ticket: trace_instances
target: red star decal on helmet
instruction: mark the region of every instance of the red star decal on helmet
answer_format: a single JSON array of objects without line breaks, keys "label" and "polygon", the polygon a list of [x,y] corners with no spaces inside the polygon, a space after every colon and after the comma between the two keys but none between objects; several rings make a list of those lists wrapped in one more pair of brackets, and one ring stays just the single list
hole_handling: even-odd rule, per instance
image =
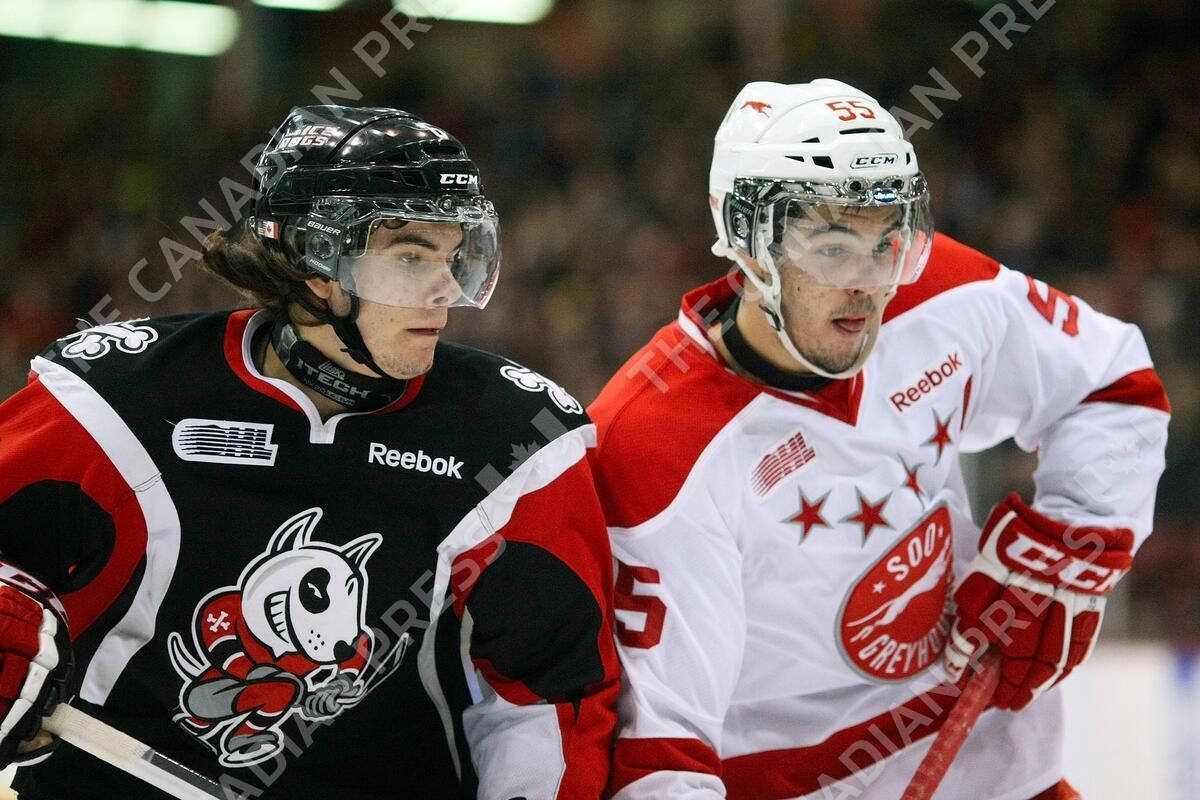
[{"label": "red star decal on helmet", "polygon": [[867,540],[875,527],[893,528],[891,524],[883,517],[882,512],[890,498],[891,492],[887,493],[877,503],[869,503],[860,490],[856,486],[856,491],[860,508],[859,512],[842,520],[843,524],[849,522],[861,525],[863,529],[863,545],[865,546]]},{"label": "red star decal on helmet", "polygon": [[918,499],[923,499],[925,494],[919,483],[918,476],[919,469],[924,465],[920,464],[911,467],[907,464],[902,455],[899,459],[905,473],[906,477],[902,487],[910,490],[915,494]]},{"label": "red star decal on helmet", "polygon": [[746,101],[740,108],[739,110],[747,108],[750,108],[766,116],[769,116],[765,110],[774,107],[770,104],[762,101]]},{"label": "red star decal on helmet", "polygon": [[802,544],[813,527],[821,526],[827,528],[831,527],[821,515],[821,510],[829,495],[829,492],[814,501],[810,501],[801,490],[800,492],[801,510],[796,514],[783,520],[786,523],[798,524],[803,526],[800,540]]},{"label": "red star decal on helmet", "polygon": [[950,424],[955,412],[952,411],[950,415],[944,420],[939,417],[935,409],[933,413],[935,420],[935,433],[923,444],[930,445],[936,445],[938,452],[937,459],[935,463],[939,462],[945,447],[953,443],[949,432]]}]

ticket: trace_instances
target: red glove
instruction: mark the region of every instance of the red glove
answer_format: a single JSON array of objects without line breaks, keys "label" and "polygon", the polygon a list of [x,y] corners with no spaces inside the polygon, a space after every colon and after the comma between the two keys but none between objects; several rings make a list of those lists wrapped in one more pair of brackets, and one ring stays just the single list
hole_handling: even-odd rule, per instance
[{"label": "red glove", "polygon": [[972,660],[991,644],[1003,655],[1002,677],[991,703],[998,708],[1016,710],[1023,708],[1042,692],[1063,679],[1090,654],[1097,638],[1107,594],[1131,565],[1134,536],[1131,530],[1070,526],[1046,517],[1024,504],[1014,492],[995,507],[984,526],[980,541],[980,551],[953,595],[959,613],[945,651],[946,668],[951,680],[960,681]]},{"label": "red glove", "polygon": [[0,767],[15,761],[24,764],[34,763],[48,755],[54,744],[17,754],[18,745],[39,731],[42,717],[50,714],[63,697],[72,667],[71,647],[64,609],[56,596],[38,580],[11,565],[0,561]]}]

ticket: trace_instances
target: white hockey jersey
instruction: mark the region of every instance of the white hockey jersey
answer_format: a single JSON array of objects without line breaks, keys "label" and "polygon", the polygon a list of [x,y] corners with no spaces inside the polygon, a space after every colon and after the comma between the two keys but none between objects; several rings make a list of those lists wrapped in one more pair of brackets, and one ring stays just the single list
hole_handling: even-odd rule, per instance
[{"label": "white hockey jersey", "polygon": [[[685,295],[682,313],[621,369],[589,410],[601,431],[595,467],[617,563],[617,629],[624,674],[619,735],[609,793],[618,800],[838,798],[899,798],[955,698],[937,664],[953,617],[952,590],[979,548],[958,454],[979,451],[1010,438],[1039,454],[1034,508],[1071,523],[1129,527],[1143,540],[1151,528],[1156,484],[1162,469],[1169,406],[1139,330],[939,234],[925,275],[890,301],[876,349],[860,373],[810,393],[789,393],[749,382],[723,366],[704,332],[733,299],[738,280],[731,276]],[[1052,689],[1021,713],[986,711],[935,796],[940,800],[1030,800],[1064,778],[1060,693]]]}]

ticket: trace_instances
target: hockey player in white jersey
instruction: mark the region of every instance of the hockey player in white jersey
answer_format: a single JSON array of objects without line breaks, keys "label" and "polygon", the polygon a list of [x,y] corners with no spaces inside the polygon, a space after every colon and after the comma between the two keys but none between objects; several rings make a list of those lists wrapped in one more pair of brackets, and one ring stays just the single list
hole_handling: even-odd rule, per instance
[{"label": "hockey player in white jersey", "polygon": [[[989,646],[1003,657],[1002,683],[935,796],[940,800],[1045,800],[1078,797],[1065,780],[1062,758],[1063,712],[1057,686],[1093,647],[1106,598],[1151,528],[1156,484],[1161,472],[1169,407],[1140,332],[1045,284],[933,231],[928,188],[899,125],[876,100],[843,82],[819,80],[806,84],[751,83],[736,97],[717,134],[710,181],[718,253],[736,264],[727,276],[685,295],[680,315],[622,367],[589,410],[601,431],[595,468],[617,563],[617,627],[624,678],[610,795],[618,799],[899,798],[949,710],[973,657]],[[972,521],[958,454],[983,450],[1009,438],[1039,457],[1034,498],[1008,495],[980,527]]]}]

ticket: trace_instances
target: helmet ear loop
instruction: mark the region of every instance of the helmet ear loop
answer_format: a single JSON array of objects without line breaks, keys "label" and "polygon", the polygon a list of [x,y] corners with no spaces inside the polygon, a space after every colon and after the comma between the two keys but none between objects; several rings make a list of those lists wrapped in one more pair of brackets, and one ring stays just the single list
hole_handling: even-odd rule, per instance
[{"label": "helmet ear loop", "polygon": [[769,206],[765,213],[765,218],[759,222],[752,234],[752,242],[754,249],[752,256],[755,264],[766,273],[766,280],[759,276],[753,266],[739,254],[739,263],[749,280],[759,291],[762,296],[758,306],[767,317],[769,322],[776,332],[782,334],[784,330],[782,307],[782,277],[771,250],[770,242],[762,231],[774,231],[774,208]]}]

